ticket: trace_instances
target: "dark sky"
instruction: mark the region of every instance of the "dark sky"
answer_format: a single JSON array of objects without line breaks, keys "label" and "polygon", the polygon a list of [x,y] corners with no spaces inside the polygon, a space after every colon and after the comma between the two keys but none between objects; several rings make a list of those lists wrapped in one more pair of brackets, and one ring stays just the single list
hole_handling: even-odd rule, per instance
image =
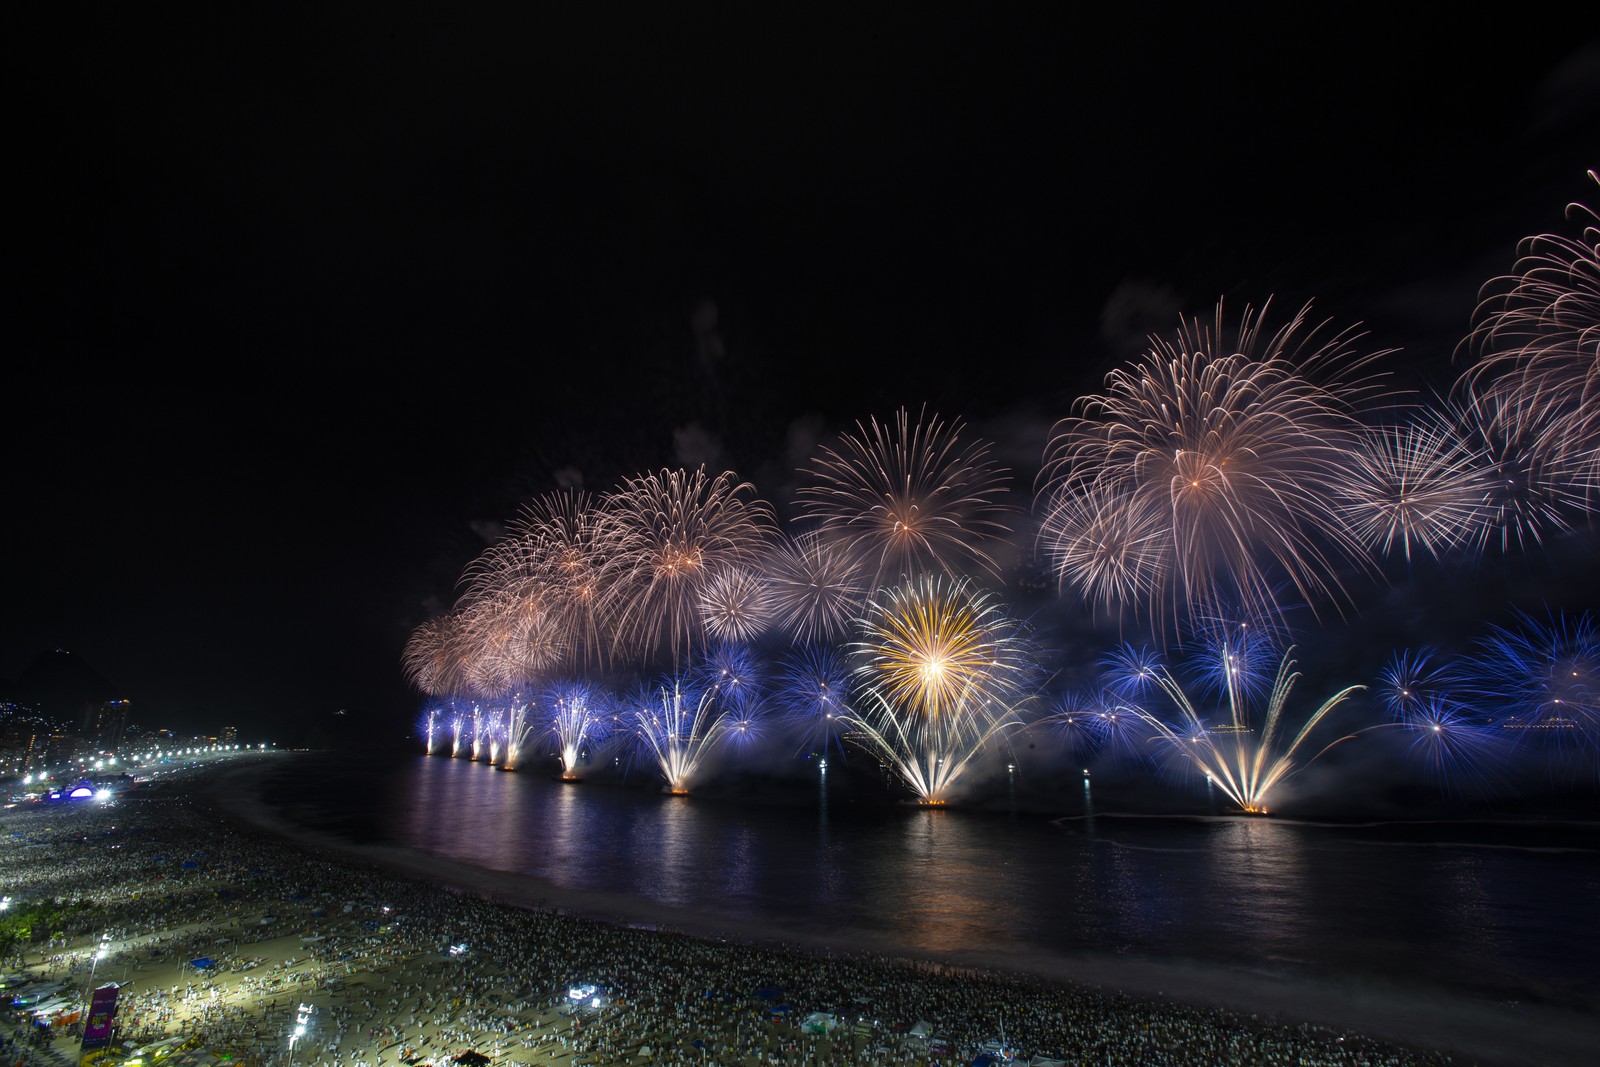
[{"label": "dark sky", "polygon": [[324,5],[305,15],[128,7],[13,17],[3,43],[10,212],[5,239],[4,568],[0,678],[15,678],[40,651],[66,647],[125,689],[143,725],[211,729],[233,722],[251,737],[342,708],[378,729],[404,734],[416,707],[399,659],[410,630],[453,598],[455,579],[495,525],[571,467],[598,491],[626,475],[676,463],[673,432],[698,423],[731,466],[775,498],[786,483],[792,426],[835,426],[924,404],[997,440],[1000,458],[1029,478],[1046,427],[1152,331],[1225,300],[1291,310],[1308,300],[1340,326],[1366,323],[1375,347],[1401,347],[1399,373],[1446,377],[1481,284],[1511,266],[1518,237],[1562,227],[1567,202],[1596,200],[1585,171],[1600,162],[1600,35],[1551,9],[1384,17],[1308,22],[1118,5],[1120,16],[1064,17],[1062,5],[868,5],[870,9],[691,4],[643,18],[633,5],[506,5],[507,14],[447,5]]}]

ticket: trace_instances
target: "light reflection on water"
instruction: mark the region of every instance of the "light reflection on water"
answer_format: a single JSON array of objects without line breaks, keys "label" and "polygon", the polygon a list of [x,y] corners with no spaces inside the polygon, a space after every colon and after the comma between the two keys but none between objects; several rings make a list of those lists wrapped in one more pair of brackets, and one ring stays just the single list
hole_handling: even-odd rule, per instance
[{"label": "light reflection on water", "polygon": [[1600,957],[1600,930],[1589,903],[1600,898],[1600,852],[1594,828],[1533,832],[1489,824],[1330,826],[1251,817],[1147,818],[1096,811],[1085,780],[1083,811],[1064,817],[860,805],[819,785],[816,806],[768,806],[666,796],[647,788],[600,783],[563,784],[541,773],[504,773],[467,760],[419,756],[373,774],[368,788],[335,788],[334,776],[305,765],[279,786],[281,805],[303,819],[314,810],[320,829],[356,840],[380,840],[476,866],[539,877],[562,889],[625,894],[646,902],[758,925],[779,937],[867,938],[911,953],[958,961],[1012,953],[1065,957],[1080,954],[1194,960],[1248,969],[1287,968],[1361,979],[1399,975],[1506,999],[1598,1002],[1590,960]]}]

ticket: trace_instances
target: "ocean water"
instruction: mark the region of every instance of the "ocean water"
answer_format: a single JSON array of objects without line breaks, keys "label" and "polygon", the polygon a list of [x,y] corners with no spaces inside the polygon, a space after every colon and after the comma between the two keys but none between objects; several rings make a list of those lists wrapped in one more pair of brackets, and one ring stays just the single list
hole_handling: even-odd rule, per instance
[{"label": "ocean water", "polygon": [[333,841],[433,857],[525,886],[522,900],[545,899],[604,917],[745,933],[843,949],[868,948],[956,963],[1060,973],[1134,972],[1142,964],[1258,980],[1309,981],[1348,992],[1390,989],[1492,1005],[1542,1005],[1600,1016],[1600,825],[1574,822],[1460,821],[1325,823],[1226,815],[1160,817],[1099,810],[1089,781],[1077,811],[933,810],[868,802],[819,773],[814,794],[780,803],[667,796],[638,781],[561,783],[541,773],[503,772],[482,763],[416,754],[356,759],[314,752],[273,766],[260,798],[280,819]]}]

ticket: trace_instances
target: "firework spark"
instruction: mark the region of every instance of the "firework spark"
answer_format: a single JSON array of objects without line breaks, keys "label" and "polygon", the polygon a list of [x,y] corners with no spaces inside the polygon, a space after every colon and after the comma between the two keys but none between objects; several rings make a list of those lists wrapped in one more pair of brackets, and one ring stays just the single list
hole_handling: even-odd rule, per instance
[{"label": "firework spark", "polygon": [[798,751],[846,757],[843,739],[845,725],[852,712],[849,667],[844,655],[831,645],[806,645],[786,655],[778,670],[776,700],[782,717],[799,739]]}]

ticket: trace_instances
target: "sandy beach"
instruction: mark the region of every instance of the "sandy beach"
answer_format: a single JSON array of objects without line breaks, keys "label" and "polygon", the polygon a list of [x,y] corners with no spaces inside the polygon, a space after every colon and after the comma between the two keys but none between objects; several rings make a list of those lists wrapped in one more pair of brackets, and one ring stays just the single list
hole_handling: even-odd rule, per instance
[{"label": "sandy beach", "polygon": [[[1418,1002],[1387,991],[1294,987],[1237,974],[1109,961],[994,960],[989,967],[955,969],[898,955],[890,945],[786,944],[708,916],[654,908],[628,897],[563,893],[525,876],[483,871],[400,849],[340,847],[283,825],[252,799],[251,776],[292,753],[175,775],[102,806],[13,808],[0,815],[0,881],[18,903],[45,898],[73,902],[58,938],[32,943],[4,969],[83,988],[122,982],[114,1045],[100,1056],[108,1067],[144,1049],[143,1061],[351,1067],[492,1062],[519,1064],[968,1064],[984,1055],[1043,1064],[1476,1064],[1480,1067],[1573,1067],[1594,1062],[1595,1022],[1533,1008]],[[20,1015],[2,1052],[14,1060],[61,1065],[78,1061],[81,1021],[38,1027]]]}]

